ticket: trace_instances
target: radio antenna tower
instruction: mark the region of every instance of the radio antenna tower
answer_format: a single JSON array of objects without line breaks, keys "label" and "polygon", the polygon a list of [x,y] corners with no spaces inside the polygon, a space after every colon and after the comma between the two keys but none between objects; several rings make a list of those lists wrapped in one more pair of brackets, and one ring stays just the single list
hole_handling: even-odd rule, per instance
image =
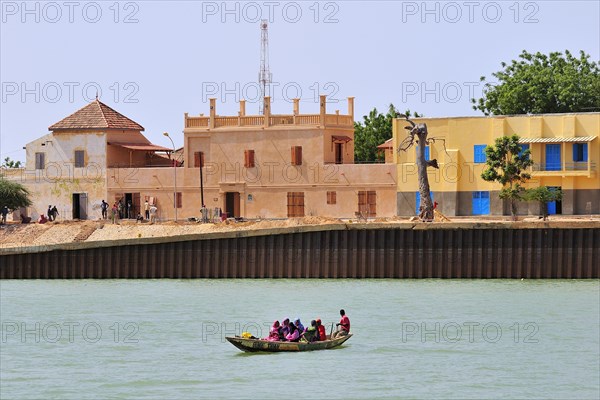
[{"label": "radio antenna tower", "polygon": [[261,22],[261,55],[259,77],[260,92],[259,105],[259,115],[264,114],[264,96],[270,96],[270,87],[272,80],[272,75],[269,68],[268,34],[268,27],[267,20],[263,19]]}]

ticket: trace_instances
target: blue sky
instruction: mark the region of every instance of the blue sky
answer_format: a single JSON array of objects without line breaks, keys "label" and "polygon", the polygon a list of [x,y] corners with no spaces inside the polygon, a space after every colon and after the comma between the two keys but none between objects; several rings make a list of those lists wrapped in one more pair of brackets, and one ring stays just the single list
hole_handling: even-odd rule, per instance
[{"label": "blue sky", "polygon": [[161,132],[169,131],[178,146],[183,144],[183,113],[208,114],[208,97],[217,97],[217,114],[236,115],[240,98],[248,98],[247,113],[258,113],[256,84],[260,61],[260,18],[269,19],[270,66],[274,83],[272,91],[274,113],[292,113],[291,98],[301,95],[301,112],[318,112],[317,94],[329,94],[328,110],[346,112],[346,96],[356,96],[355,118],[359,120],[374,107],[384,111],[391,102],[402,110],[409,108],[429,116],[482,115],[472,109],[468,98],[482,94],[478,77],[500,70],[500,62],[514,60],[523,49],[533,52],[572,51],[584,50],[597,62],[600,58],[600,1],[458,1],[454,2],[390,1],[375,2],[357,1],[302,2],[284,1],[229,2],[215,1],[101,1],[43,2],[1,1],[0,76],[2,87],[0,118],[0,157],[24,160],[23,145],[48,132],[47,127],[94,100],[97,90],[102,101],[146,127],[145,135],[156,144],[171,146]]}]

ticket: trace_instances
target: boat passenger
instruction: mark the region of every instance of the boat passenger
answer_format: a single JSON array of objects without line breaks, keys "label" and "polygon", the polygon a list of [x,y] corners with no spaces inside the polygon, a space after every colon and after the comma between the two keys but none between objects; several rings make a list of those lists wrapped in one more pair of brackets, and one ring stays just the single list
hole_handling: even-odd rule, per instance
[{"label": "boat passenger", "polygon": [[316,321],[318,332],[319,339],[318,340],[322,341],[327,340],[327,337],[325,327],[323,326],[320,318],[319,317]]},{"label": "boat passenger", "polygon": [[266,339],[266,340],[271,341],[279,341],[281,338],[281,328],[280,324],[278,320],[276,320],[270,329],[269,335]]},{"label": "boat passenger", "polygon": [[286,340],[291,342],[295,342],[299,341],[300,337],[300,334],[297,328],[292,321],[289,324],[289,332],[286,336]]},{"label": "boat passenger", "polygon": [[308,342],[313,342],[318,340],[319,336],[316,320],[312,320],[310,326],[306,328],[306,329],[302,335],[302,340]]},{"label": "boat passenger", "polygon": [[348,335],[348,334],[350,330],[350,323],[349,319],[345,314],[345,310],[341,308],[340,313],[341,317],[340,322],[335,325],[339,328],[338,329],[334,334],[333,337],[336,338]]},{"label": "boat passenger", "polygon": [[305,330],[305,328],[298,317],[294,321],[295,326],[296,326],[300,333],[301,335]]},{"label": "boat passenger", "polygon": [[290,330],[289,323],[290,325],[290,321],[289,318],[287,318],[283,320],[281,327],[282,335],[285,337],[289,334]]}]

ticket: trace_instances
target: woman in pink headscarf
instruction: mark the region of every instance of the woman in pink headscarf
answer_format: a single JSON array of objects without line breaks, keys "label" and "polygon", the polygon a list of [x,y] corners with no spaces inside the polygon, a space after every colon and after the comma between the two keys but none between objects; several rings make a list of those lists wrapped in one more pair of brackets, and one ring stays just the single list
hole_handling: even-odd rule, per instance
[{"label": "woman in pink headscarf", "polygon": [[281,331],[281,329],[280,324],[278,320],[276,320],[270,329],[269,335],[266,339],[266,340],[271,341],[280,341]]},{"label": "woman in pink headscarf", "polygon": [[286,336],[286,340],[292,342],[297,342],[300,338],[300,333],[298,329],[293,322],[290,322],[289,325],[290,330],[288,334]]}]

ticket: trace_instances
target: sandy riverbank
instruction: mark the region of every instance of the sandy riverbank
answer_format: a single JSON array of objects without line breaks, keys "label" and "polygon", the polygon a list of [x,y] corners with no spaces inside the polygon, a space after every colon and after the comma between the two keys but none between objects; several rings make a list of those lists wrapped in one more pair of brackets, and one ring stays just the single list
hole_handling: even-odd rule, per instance
[{"label": "sandy riverbank", "polygon": [[240,222],[228,221],[220,223],[207,223],[183,222],[139,223],[124,219],[118,224],[113,224],[108,221],[59,221],[42,224],[24,224],[10,223],[0,228],[0,248],[8,249],[17,247],[44,246],[73,243],[114,241],[141,238],[157,238],[209,234],[213,233],[262,230],[308,226],[344,225],[358,227],[376,224],[382,227],[400,226],[409,229],[452,228],[483,227],[487,225],[491,227],[513,227],[517,228],[540,227],[572,228],[579,227],[600,227],[600,216],[586,217],[552,217],[545,223],[536,217],[520,219],[517,223],[502,219],[455,218],[448,221],[437,221],[433,223],[420,223],[404,218],[381,218],[366,222],[353,221],[309,216],[310,217],[275,220],[267,220]]}]

